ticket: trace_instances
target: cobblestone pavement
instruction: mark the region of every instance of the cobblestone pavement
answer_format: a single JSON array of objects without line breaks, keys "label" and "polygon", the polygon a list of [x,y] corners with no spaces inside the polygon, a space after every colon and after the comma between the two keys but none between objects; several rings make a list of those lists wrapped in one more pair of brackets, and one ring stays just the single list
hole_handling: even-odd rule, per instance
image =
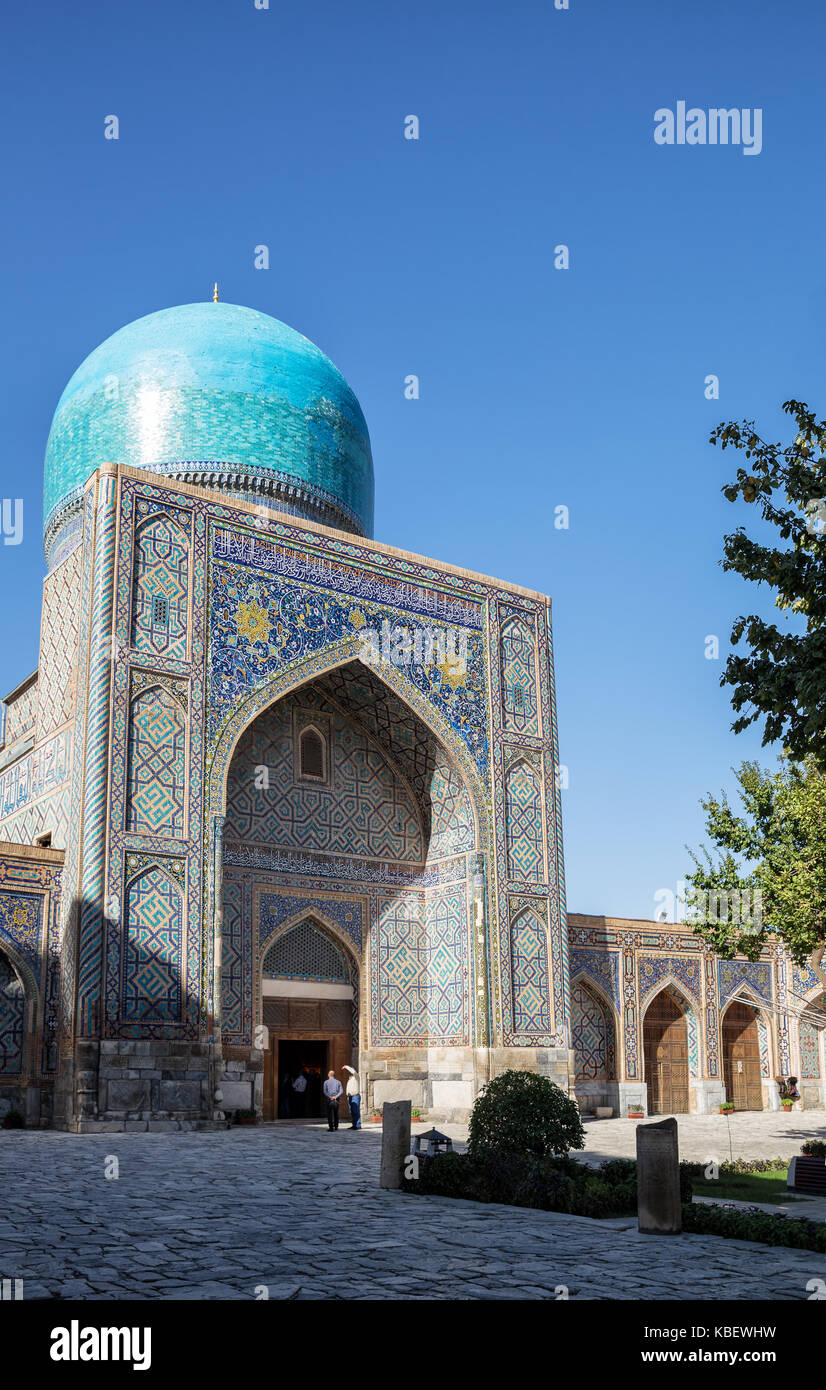
[{"label": "cobblestone pavement", "polygon": [[[826,1111],[805,1110],[788,1112],[736,1112],[728,1116],[719,1114],[677,1116],[681,1161],[707,1162],[712,1158],[722,1161],[733,1158],[750,1159],[783,1157],[790,1158],[799,1153],[802,1142],[810,1138],[826,1139]],[[586,1147],[584,1156],[593,1162],[612,1157],[636,1157],[636,1125],[650,1121],[614,1119],[585,1121]]]},{"label": "cobblestone pavement", "polygon": [[[570,1216],[391,1193],[378,1189],[379,1130],[330,1132],[322,1125],[282,1125],[193,1134],[106,1134],[82,1137],[45,1131],[0,1131],[0,1181],[4,1196],[0,1232],[0,1276],[24,1280],[24,1298],[255,1298],[265,1283],[271,1298],[552,1298],[567,1292],[570,1298],[749,1300],[753,1298],[807,1298],[807,1282],[826,1275],[824,1255],[701,1236],[641,1237],[631,1220],[596,1222]],[[116,1181],[103,1175],[113,1154],[121,1171]],[[599,1131],[603,1147],[609,1127],[630,1123],[606,1120]],[[776,1152],[771,1116],[765,1143]],[[801,1139],[787,1131],[787,1141],[796,1149]]]},{"label": "cobblestone pavement", "polygon": [[[567,1292],[571,1299],[807,1299],[806,1283],[826,1275],[826,1256],[700,1236],[641,1237],[630,1220],[599,1222],[556,1214],[383,1192],[378,1187],[379,1129],[329,1131],[316,1124],[249,1127],[211,1133],[74,1135],[51,1132],[0,1131],[0,1181],[4,1198],[0,1223],[0,1277],[24,1279],[24,1298],[254,1299],[265,1284],[272,1299],[552,1299]],[[112,1156],[118,1159],[119,1177],[106,1179]],[[765,1141],[773,1154],[777,1140],[771,1132]]]}]

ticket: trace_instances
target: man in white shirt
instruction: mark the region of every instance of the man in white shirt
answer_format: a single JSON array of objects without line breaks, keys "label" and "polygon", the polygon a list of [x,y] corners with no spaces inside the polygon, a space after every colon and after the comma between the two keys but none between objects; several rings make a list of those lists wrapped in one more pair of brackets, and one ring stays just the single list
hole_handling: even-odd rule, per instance
[{"label": "man in white shirt", "polygon": [[343,1092],[342,1084],[335,1076],[335,1072],[330,1070],[327,1078],[323,1084],[323,1089],[327,1105],[328,1126],[330,1131],[338,1130],[339,1125],[339,1114],[338,1109],[339,1099]]},{"label": "man in white shirt", "polygon": [[344,1071],[349,1074],[346,1085],[346,1093],[351,1119],[351,1129],[361,1129],[360,1100],[360,1079],[358,1073],[351,1067],[345,1064]]}]

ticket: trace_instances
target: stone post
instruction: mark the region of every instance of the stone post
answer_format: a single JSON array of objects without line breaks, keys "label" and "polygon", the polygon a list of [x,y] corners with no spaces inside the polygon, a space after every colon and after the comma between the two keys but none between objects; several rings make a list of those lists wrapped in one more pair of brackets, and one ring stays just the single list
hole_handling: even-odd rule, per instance
[{"label": "stone post", "polygon": [[385,1189],[397,1189],[401,1187],[405,1162],[410,1153],[411,1141],[411,1100],[394,1102],[384,1102],[382,1114],[382,1142],[380,1180],[380,1186]]},{"label": "stone post", "polygon": [[660,1234],[681,1232],[681,1212],[677,1121],[673,1117],[658,1123],[637,1126],[636,1135],[637,1161],[638,1227],[641,1233]]}]

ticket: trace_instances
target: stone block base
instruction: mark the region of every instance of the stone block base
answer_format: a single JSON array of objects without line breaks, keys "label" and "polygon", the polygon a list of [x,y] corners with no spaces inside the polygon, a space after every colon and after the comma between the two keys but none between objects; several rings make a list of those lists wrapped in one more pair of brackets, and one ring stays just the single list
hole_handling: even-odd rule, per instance
[{"label": "stone block base", "polygon": [[467,1120],[477,1095],[488,1081],[507,1070],[527,1070],[546,1076],[570,1095],[572,1078],[571,1054],[565,1049],[488,1049],[424,1047],[420,1048],[374,1049],[362,1052],[359,1062],[363,1091],[363,1113],[368,1115],[388,1101],[408,1100],[427,1120],[462,1123]]}]

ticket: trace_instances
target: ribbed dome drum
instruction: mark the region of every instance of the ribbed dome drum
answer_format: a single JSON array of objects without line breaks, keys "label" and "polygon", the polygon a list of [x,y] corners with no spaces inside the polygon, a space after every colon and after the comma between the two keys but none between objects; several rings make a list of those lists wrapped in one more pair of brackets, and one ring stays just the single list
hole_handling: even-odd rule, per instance
[{"label": "ribbed dome drum", "polygon": [[208,486],[342,529],[371,536],[373,519],[373,467],[367,427],[357,399],[334,364],[306,338],[274,318],[243,306],[209,302],[164,309],[128,324],[95,349],[72,376],[58,404],[48,442],[45,467],[45,546],[50,564],[57,563],[79,523],[79,505],[85,480],[103,462],[128,464]]}]

